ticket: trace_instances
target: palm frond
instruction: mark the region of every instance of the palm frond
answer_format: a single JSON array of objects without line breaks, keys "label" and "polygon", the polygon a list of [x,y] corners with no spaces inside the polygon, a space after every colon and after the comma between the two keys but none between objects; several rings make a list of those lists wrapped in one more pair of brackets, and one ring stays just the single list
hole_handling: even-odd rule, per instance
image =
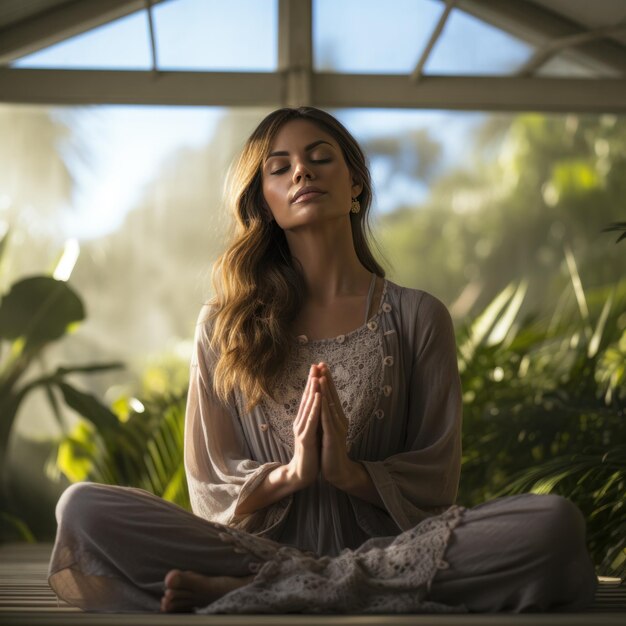
[{"label": "palm frond", "polygon": [[615,242],[617,243],[626,238],[626,222],[615,222],[608,226],[603,229],[603,232],[622,231],[622,233]]},{"label": "palm frond", "polygon": [[185,508],[190,509],[183,459],[184,414],[186,395],[177,396],[144,403],[146,411],[132,413],[126,422],[117,420],[114,430],[109,420],[106,424],[108,435],[104,437],[99,429],[86,430],[91,434],[86,438],[84,431],[80,439],[71,436],[64,439],[59,449],[64,455],[58,462],[62,472],[71,480],[78,479],[140,487],[171,501]]}]

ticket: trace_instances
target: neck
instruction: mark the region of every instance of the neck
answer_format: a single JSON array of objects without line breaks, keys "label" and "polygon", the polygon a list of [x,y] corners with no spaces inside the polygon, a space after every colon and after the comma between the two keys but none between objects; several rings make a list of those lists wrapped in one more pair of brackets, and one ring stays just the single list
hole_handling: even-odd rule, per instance
[{"label": "neck", "polygon": [[357,256],[353,242],[350,224],[347,221],[344,228],[338,228],[336,224],[325,224],[326,228],[303,230],[299,232],[290,231],[286,232],[287,238],[291,253],[301,264],[304,275],[308,303],[325,306],[339,299],[360,296],[368,293],[371,280],[371,272],[363,266]]}]

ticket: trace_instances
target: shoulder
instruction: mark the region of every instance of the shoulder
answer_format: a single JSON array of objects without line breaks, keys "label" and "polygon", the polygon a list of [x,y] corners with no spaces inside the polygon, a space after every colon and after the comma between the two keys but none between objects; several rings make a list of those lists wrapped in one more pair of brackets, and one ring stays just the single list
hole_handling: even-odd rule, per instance
[{"label": "shoulder", "polygon": [[413,352],[420,352],[433,341],[453,344],[454,340],[454,329],[453,322],[447,307],[439,298],[428,292],[420,289],[401,286],[388,280],[387,289],[388,301],[397,312],[397,322],[399,326],[399,331]]},{"label": "shoulder", "polygon": [[194,337],[195,351],[197,356],[202,355],[206,363],[211,362],[215,360],[216,355],[212,345],[214,346],[216,342],[212,341],[213,337],[214,315],[214,309],[210,302],[203,304],[198,314],[194,329]]},{"label": "shoulder", "polygon": [[199,313],[197,317],[196,326],[196,332],[199,328],[204,329],[208,329],[212,326],[213,318],[212,314],[213,308],[210,302],[205,302],[201,307]]},{"label": "shoulder", "polygon": [[404,318],[421,323],[431,323],[440,320],[447,321],[451,319],[450,314],[446,306],[442,301],[432,294],[426,291],[420,289],[402,286],[387,279],[387,293],[391,305],[395,304],[398,310]]}]

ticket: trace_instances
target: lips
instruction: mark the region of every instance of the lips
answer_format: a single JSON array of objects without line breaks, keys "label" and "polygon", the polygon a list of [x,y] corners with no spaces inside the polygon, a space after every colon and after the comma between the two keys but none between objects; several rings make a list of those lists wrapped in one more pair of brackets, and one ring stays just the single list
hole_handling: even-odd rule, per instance
[{"label": "lips", "polygon": [[292,199],[292,203],[303,202],[317,197],[325,192],[317,187],[311,186],[307,186],[297,191]]}]

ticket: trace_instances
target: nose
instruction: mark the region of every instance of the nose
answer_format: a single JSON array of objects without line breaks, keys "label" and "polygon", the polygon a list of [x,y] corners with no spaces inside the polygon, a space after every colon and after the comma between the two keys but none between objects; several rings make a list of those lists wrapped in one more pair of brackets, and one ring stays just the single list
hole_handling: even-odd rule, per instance
[{"label": "nose", "polygon": [[296,182],[300,180],[304,177],[304,178],[311,179],[314,177],[312,172],[303,161],[298,161],[295,165],[293,171],[293,181]]}]

